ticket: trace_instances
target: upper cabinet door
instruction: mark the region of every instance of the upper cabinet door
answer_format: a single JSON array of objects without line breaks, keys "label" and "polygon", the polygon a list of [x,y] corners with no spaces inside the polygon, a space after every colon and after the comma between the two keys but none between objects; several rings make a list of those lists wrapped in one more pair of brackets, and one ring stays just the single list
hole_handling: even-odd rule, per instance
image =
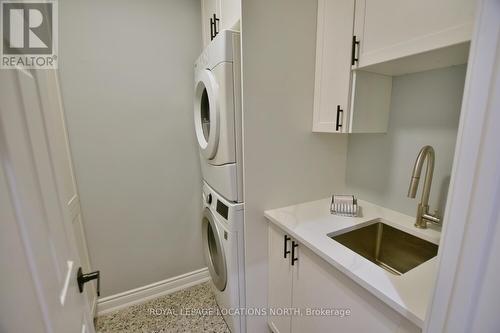
[{"label": "upper cabinet door", "polygon": [[346,131],[347,125],[345,119],[349,104],[351,73],[351,49],[353,32],[354,10],[354,0],[318,0],[316,61],[313,122],[313,132],[334,132],[341,133]]},{"label": "upper cabinet door", "polygon": [[[356,0],[355,28],[353,33],[360,42],[356,50],[358,61],[356,65],[361,68],[391,60],[397,59],[470,41],[471,37],[476,0],[421,0],[417,1],[403,0]],[[449,59],[454,53],[450,53],[445,56]]]},{"label": "upper cabinet door", "polygon": [[241,16],[241,0],[201,0],[202,12],[202,22],[203,44],[205,48],[210,42],[221,30],[228,29],[234,29],[239,30],[239,23]]},{"label": "upper cabinet door", "polygon": [[203,44],[205,48],[220,30],[221,26],[220,18],[221,16],[221,0],[201,0],[202,12],[202,22]]}]

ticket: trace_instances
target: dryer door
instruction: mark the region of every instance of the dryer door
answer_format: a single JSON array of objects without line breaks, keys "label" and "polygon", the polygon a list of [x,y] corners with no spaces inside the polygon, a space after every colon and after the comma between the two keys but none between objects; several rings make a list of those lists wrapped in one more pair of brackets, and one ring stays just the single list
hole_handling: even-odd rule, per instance
[{"label": "dryer door", "polygon": [[212,72],[207,69],[198,72],[195,78],[194,111],[194,117],[196,136],[199,144],[200,150],[206,159],[213,159],[216,154],[218,146],[220,129],[219,118],[219,101],[218,84]]},{"label": "dryer door", "polygon": [[217,289],[221,291],[225,291],[227,280],[227,271],[226,260],[219,229],[213,215],[209,209],[205,208],[202,219],[202,233],[204,253],[205,260],[207,265],[213,282]]}]

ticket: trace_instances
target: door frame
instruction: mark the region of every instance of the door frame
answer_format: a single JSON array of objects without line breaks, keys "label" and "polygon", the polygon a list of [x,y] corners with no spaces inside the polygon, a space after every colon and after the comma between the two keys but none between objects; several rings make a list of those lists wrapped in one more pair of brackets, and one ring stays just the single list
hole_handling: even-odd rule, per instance
[{"label": "door frame", "polygon": [[[448,199],[443,225],[442,237],[439,252],[439,263],[434,292],[428,308],[424,332],[471,332],[479,325],[486,325],[485,316],[489,319],[489,324],[498,325],[499,320],[486,313],[475,310],[481,305],[492,304],[492,300],[484,297],[492,293],[499,294],[498,288],[483,283],[492,277],[500,278],[500,270],[494,264],[494,254],[491,249],[500,247],[499,225],[500,201],[500,106],[500,20],[500,0],[480,0],[477,7],[475,27],[470,50],[462,108]],[[497,297],[494,305],[497,312],[500,301]]]}]

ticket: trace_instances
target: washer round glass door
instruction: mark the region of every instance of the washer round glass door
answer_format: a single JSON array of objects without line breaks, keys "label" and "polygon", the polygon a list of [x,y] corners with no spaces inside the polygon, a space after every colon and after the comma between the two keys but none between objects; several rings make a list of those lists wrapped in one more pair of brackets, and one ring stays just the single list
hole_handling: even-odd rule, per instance
[{"label": "washer round glass door", "polygon": [[219,113],[218,86],[215,78],[210,70],[205,69],[197,73],[195,80],[194,113],[195,130],[200,149],[205,158],[209,159],[213,159],[217,150],[219,138]]},{"label": "washer round glass door", "polygon": [[227,279],[227,271],[225,255],[221,240],[219,231],[213,215],[208,208],[205,208],[202,219],[202,234],[204,253],[205,260],[213,282],[217,289],[221,291],[225,290]]}]

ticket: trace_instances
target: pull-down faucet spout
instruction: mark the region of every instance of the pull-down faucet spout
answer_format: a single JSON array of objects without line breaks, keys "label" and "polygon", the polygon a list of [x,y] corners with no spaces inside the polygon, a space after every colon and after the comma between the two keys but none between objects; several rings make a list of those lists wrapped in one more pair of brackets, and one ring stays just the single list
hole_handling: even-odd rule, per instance
[{"label": "pull-down faucet spout", "polygon": [[431,146],[427,145],[420,150],[414,165],[407,196],[410,198],[415,198],[424,162],[427,160],[424,184],[421,201],[418,205],[415,226],[418,228],[427,228],[427,222],[430,222],[438,224],[440,223],[440,218],[437,214],[437,212],[433,215],[429,213],[429,200],[434,168],[435,154],[434,150]]}]

